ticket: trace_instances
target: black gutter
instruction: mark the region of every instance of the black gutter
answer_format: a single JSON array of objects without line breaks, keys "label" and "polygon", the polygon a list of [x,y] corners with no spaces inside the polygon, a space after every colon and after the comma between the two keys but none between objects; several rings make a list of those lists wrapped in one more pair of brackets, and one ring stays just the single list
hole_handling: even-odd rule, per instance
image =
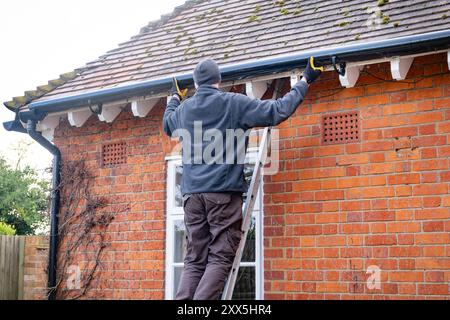
[{"label": "black gutter", "polygon": [[[305,66],[309,57],[313,56],[323,64],[331,64],[332,56],[337,56],[340,61],[348,62],[390,57],[398,55],[413,54],[448,49],[450,41],[450,30],[446,30],[429,33],[390,39],[317,50],[311,50],[296,54],[282,56],[227,66],[221,68],[223,82],[239,80],[253,77],[273,74],[288,71]],[[168,91],[171,86],[171,77],[143,81],[111,88],[99,90],[61,98],[31,103],[28,108],[33,112],[48,112],[63,111],[74,108],[128,99],[133,97],[150,95]],[[192,73],[177,75],[177,79],[185,86],[193,85],[193,78]]]},{"label": "black gutter", "polygon": [[59,188],[60,182],[60,172],[61,154],[59,149],[45,138],[38,132],[36,130],[36,120],[28,120],[27,125],[27,131],[30,137],[53,154],[54,158],[53,160],[52,177],[51,212],[50,244],[49,249],[48,278],[48,300],[56,300],[56,282],[57,260],[58,232],[58,217],[60,205],[60,192]]},{"label": "black gutter", "polygon": [[25,129],[20,121],[20,117],[18,112],[17,111],[15,120],[6,122],[3,123],[4,128],[6,131],[13,132],[25,133],[26,134],[28,133],[26,127]]}]

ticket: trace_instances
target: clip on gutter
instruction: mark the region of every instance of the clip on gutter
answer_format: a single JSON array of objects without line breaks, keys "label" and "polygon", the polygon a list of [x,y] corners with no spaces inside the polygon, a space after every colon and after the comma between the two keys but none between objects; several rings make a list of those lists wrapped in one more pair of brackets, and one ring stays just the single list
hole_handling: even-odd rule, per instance
[{"label": "clip on gutter", "polygon": [[[376,41],[331,48],[311,50],[296,54],[288,55],[225,66],[221,68],[223,82],[283,72],[305,66],[310,55],[323,64],[330,63],[333,56],[339,57],[340,61],[358,61],[362,59],[372,59],[411,53],[425,52],[448,48],[450,41],[450,30],[435,32]],[[53,112],[88,106],[89,104],[104,103],[127,99],[138,96],[143,96],[168,91],[171,86],[172,77],[157,79],[128,84],[112,88],[104,89],[61,98],[31,103],[28,108],[32,111]],[[177,79],[186,85],[193,85],[193,73],[177,74]]]}]

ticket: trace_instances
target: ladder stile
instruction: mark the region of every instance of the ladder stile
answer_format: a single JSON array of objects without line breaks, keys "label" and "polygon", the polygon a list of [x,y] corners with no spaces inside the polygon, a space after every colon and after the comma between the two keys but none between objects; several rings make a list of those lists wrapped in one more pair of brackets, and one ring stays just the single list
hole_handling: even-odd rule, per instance
[{"label": "ladder stile", "polygon": [[257,162],[256,160],[250,185],[247,194],[247,198],[244,206],[243,215],[243,220],[241,228],[242,234],[233,264],[222,294],[222,300],[231,300],[234,290],[241,260],[245,246],[248,232],[250,226],[253,209],[255,204],[261,181],[262,172],[265,164],[270,153],[271,137],[271,127],[265,128],[259,149]]}]

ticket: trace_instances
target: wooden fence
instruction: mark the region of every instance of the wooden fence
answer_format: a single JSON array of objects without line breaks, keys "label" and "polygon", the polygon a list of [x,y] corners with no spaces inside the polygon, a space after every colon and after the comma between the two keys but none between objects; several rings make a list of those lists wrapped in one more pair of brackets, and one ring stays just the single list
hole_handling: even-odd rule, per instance
[{"label": "wooden fence", "polygon": [[12,300],[23,299],[24,263],[25,236],[0,236],[0,300]]}]

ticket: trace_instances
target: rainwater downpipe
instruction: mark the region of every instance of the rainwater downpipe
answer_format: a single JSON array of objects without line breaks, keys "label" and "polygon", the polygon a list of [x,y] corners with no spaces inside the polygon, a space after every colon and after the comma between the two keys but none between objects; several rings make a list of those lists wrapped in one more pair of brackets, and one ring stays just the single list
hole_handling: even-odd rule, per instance
[{"label": "rainwater downpipe", "polygon": [[31,119],[27,121],[27,132],[30,137],[50,152],[54,156],[53,160],[52,175],[51,206],[50,241],[49,251],[48,272],[48,300],[56,300],[56,282],[57,260],[58,232],[58,217],[60,205],[60,192],[59,188],[60,182],[60,174],[61,154],[59,149],[45,138],[38,132],[36,130],[36,120]]}]

